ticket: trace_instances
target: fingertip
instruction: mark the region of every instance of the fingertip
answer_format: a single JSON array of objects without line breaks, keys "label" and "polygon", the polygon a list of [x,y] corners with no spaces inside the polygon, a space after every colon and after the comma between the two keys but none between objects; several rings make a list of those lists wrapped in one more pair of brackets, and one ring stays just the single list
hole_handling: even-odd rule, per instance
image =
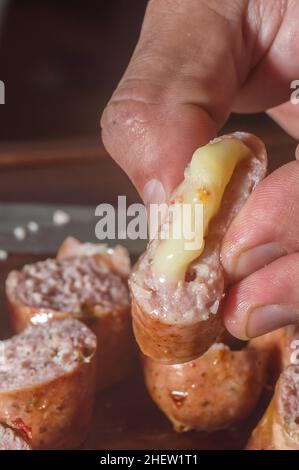
[{"label": "fingertip", "polygon": [[259,270],[232,286],[228,293],[223,306],[223,320],[226,327],[231,334],[241,339],[250,339],[270,332],[287,325],[299,323],[298,291],[297,289],[299,253],[295,253],[281,257],[265,267]]}]

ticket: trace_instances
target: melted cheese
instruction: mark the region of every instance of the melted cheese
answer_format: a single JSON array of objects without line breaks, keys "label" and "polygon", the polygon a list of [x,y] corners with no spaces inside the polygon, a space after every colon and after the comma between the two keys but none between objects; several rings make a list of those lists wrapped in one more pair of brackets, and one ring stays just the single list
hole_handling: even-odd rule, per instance
[{"label": "melted cheese", "polygon": [[[189,210],[182,212],[183,216],[177,217],[175,212],[169,232],[169,238],[161,241],[152,260],[152,265],[154,272],[162,282],[177,282],[184,279],[187,268],[192,261],[199,257],[204,248],[204,238],[207,234],[210,221],[219,211],[224,191],[230,180],[237,164],[250,156],[250,149],[240,140],[233,138],[229,138],[209,144],[196,150],[188,167],[185,172],[185,178],[179,189],[176,205],[189,204]],[[200,212],[195,208],[201,203],[202,216],[200,221],[197,216]],[[191,228],[186,234],[186,226]],[[192,239],[191,234],[195,243],[191,246]]]}]

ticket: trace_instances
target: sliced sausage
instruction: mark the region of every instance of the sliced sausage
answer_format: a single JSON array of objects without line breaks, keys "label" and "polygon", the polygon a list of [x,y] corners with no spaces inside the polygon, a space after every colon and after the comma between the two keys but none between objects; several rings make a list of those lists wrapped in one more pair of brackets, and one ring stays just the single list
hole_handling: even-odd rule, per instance
[{"label": "sliced sausage", "polygon": [[22,331],[29,323],[36,324],[43,323],[49,320],[71,316],[82,321],[91,328],[97,337],[100,346],[97,353],[98,357],[97,389],[100,390],[127,377],[131,373],[135,363],[136,345],[132,332],[130,298],[127,284],[127,280],[130,270],[130,262],[127,250],[119,246],[113,249],[108,249],[103,245],[82,244],[77,240],[70,238],[64,242],[58,253],[57,259],[50,259],[26,266],[20,271],[14,271],[9,274],[6,284],[6,291],[12,326],[15,332]]},{"label": "sliced sausage", "polygon": [[70,449],[78,447],[86,437],[90,429],[95,391],[96,353],[97,341],[95,335],[81,322],[70,318],[51,322],[47,327],[41,326],[30,326],[20,334],[0,343],[1,353],[0,384],[0,422],[5,423],[12,428],[16,428],[26,433],[34,449]]},{"label": "sliced sausage", "polygon": [[21,436],[23,435],[15,429],[13,429],[5,425],[0,424],[0,450],[32,450],[25,436]]},{"label": "sliced sausage", "polygon": [[[225,278],[220,258],[220,251],[221,243],[228,226],[243,206],[252,191],[265,174],[266,170],[266,152],[263,143],[253,135],[239,132],[228,136],[224,136],[211,143],[233,138],[243,142],[249,150],[251,156],[237,165],[223,196],[220,209],[209,225],[208,233],[205,239],[205,247],[201,255],[189,265],[184,280],[177,282],[161,282],[153,269],[153,260],[162,240],[154,239],[149,243],[146,251],[140,259],[133,272],[130,280],[130,284],[133,300],[132,304],[133,326],[136,338],[143,353],[155,360],[169,364],[182,363],[193,359],[201,355],[215,342],[219,339],[223,331],[221,316],[221,304],[225,291]],[[179,187],[170,202],[170,206],[176,203],[180,189]],[[159,233],[164,230],[163,223]]]},{"label": "sliced sausage", "polygon": [[[248,449],[261,450],[259,449],[295,450],[299,449],[299,326],[288,326],[288,327],[267,335],[265,343],[271,346],[270,338],[272,341],[272,347],[279,348],[281,360],[280,362],[282,371],[277,382],[272,400],[263,417],[252,434],[247,446]],[[260,338],[261,343],[264,338]]]},{"label": "sliced sausage", "polygon": [[248,450],[299,450],[299,366],[292,365],[286,368],[282,373],[276,385],[274,396],[265,414],[252,434],[247,446]]}]

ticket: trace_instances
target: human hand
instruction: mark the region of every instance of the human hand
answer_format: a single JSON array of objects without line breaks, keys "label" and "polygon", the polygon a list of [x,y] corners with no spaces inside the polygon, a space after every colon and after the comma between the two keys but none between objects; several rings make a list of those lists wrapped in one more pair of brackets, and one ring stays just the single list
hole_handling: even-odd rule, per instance
[{"label": "human hand", "polygon": [[[296,60],[299,50],[299,31],[296,24],[299,12],[299,2],[278,0],[229,0],[222,2],[214,0],[150,0],[139,41],[127,70],[102,117],[103,141],[108,151],[132,179],[146,204],[165,201],[183,177],[183,171],[194,150],[214,137],[231,112],[257,112],[278,106],[289,98],[291,81],[299,77],[299,64]],[[236,336],[243,338],[258,335],[287,323],[299,321],[299,303],[296,310],[296,287],[298,277],[295,271],[297,246],[299,242],[295,227],[299,212],[297,207],[296,178],[299,173],[298,162],[292,162],[268,177],[253,194],[227,234],[222,251],[223,264],[235,284],[227,298],[224,317],[227,328]],[[269,112],[281,125],[295,133],[293,105],[287,104]],[[254,306],[287,303],[287,309],[271,307],[268,313],[253,313]],[[247,249],[269,243],[272,245],[257,249],[248,259],[240,257]]]}]

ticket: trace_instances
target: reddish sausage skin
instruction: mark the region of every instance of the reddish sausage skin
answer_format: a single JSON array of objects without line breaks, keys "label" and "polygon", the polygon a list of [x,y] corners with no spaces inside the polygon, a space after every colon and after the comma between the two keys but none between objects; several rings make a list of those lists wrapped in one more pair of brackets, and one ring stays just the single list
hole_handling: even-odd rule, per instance
[{"label": "reddish sausage skin", "polygon": [[205,240],[205,248],[201,256],[190,265],[187,271],[185,281],[172,284],[168,282],[159,283],[152,269],[152,262],[159,240],[154,240],[150,242],[145,253],[141,257],[134,269],[130,279],[130,286],[133,300],[132,304],[133,326],[136,339],[143,353],[154,360],[168,364],[184,363],[200,356],[214,343],[218,341],[223,332],[222,320],[220,315],[222,299],[225,292],[225,276],[220,259],[221,242],[228,227],[260,180],[265,176],[267,160],[264,144],[256,137],[245,133],[238,132],[229,136],[225,136],[220,139],[233,137],[239,139],[247,145],[251,151],[251,157],[238,165],[225,191],[220,211],[210,223],[208,235]]},{"label": "reddish sausage skin", "polygon": [[211,431],[226,427],[247,417],[256,406],[265,382],[266,372],[267,354],[259,354],[250,347],[240,351],[232,351],[226,346],[220,343],[212,346],[203,356],[187,363],[175,365],[169,365],[158,363],[147,357],[143,357],[144,375],[146,384],[151,397],[171,421],[176,431],[183,431],[193,429]]}]

